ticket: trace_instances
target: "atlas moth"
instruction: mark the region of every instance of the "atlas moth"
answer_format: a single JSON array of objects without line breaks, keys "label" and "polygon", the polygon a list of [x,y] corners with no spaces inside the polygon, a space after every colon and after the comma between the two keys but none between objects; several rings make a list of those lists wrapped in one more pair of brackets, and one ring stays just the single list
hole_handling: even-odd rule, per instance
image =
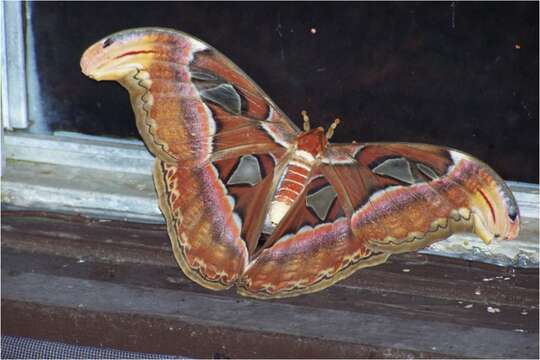
[{"label": "atlas moth", "polygon": [[148,148],[155,157],[154,181],[176,260],[187,277],[206,288],[220,290],[236,286],[241,295],[260,298],[289,297],[321,290],[349,276],[357,270],[383,263],[392,254],[418,250],[458,232],[473,232],[488,244],[494,239],[512,239],[518,235],[520,218],[515,199],[504,181],[488,166],[469,155],[454,149],[424,144],[400,143],[330,143],[336,121],[326,133],[322,128],[311,129],[307,114],[303,113],[303,130],[299,129],[246,74],[210,45],[182,32],[161,28],[141,28],[123,31],[106,37],[87,49],[81,59],[82,72],[94,80],[116,80],[129,91],[138,130]]}]

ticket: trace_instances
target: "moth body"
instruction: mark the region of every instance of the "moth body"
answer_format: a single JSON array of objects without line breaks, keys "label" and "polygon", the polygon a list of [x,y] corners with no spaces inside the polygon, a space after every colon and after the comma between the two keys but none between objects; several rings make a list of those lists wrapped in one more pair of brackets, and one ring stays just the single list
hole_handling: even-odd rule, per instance
[{"label": "moth body", "polygon": [[279,181],[272,199],[262,233],[270,235],[273,231],[286,215],[290,208],[298,199],[306,187],[310,178],[313,166],[327,144],[327,140],[321,127],[300,134],[297,139],[296,144],[291,150],[292,154]]}]

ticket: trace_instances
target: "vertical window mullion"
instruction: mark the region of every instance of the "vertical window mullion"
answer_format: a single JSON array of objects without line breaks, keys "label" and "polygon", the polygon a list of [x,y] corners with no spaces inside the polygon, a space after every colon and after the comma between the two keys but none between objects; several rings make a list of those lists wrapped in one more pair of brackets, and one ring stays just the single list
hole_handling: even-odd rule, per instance
[{"label": "vertical window mullion", "polygon": [[3,128],[10,129],[20,129],[28,127],[27,106],[26,71],[24,33],[24,2],[0,2],[0,50],[2,75],[1,73],[2,93],[2,122]]}]

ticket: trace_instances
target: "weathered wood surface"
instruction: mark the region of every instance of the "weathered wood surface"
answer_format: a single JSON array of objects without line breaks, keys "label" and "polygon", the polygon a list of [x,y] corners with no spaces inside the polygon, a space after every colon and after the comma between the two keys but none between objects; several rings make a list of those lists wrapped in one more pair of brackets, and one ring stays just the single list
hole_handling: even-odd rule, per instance
[{"label": "weathered wood surface", "polygon": [[128,350],[201,357],[461,357],[538,358],[538,270],[505,268],[467,261],[413,253],[394,256],[384,265],[364,270],[320,293],[283,300],[263,301],[241,298],[232,291],[212,293],[185,278],[175,264],[166,232],[162,225],[147,225],[41,213],[5,212],[2,216],[2,334],[34,337],[83,345],[99,345]]}]

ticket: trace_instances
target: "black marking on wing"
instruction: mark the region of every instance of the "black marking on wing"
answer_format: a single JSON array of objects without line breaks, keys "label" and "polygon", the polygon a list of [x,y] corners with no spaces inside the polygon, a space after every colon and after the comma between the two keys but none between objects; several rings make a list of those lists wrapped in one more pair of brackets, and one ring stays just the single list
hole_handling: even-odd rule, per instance
[{"label": "black marking on wing", "polygon": [[102,48],[106,48],[113,44],[114,42],[115,41],[111,38],[107,38],[104,42]]}]

